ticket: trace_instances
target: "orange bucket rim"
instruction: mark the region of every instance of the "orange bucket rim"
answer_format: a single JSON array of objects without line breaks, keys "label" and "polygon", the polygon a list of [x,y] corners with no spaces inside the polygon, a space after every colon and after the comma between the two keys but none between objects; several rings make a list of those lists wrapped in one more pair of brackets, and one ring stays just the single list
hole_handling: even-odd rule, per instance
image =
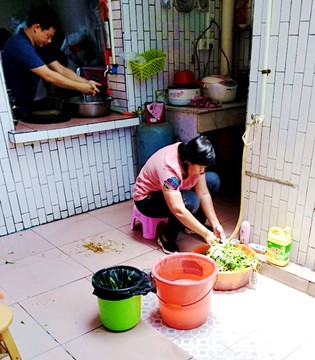
[{"label": "orange bucket rim", "polygon": [[187,284],[183,283],[177,284],[173,282],[175,281],[168,280],[162,277],[157,273],[156,268],[162,264],[160,263],[167,261],[170,257],[174,257],[174,256],[183,258],[189,256],[191,259],[191,257],[199,259],[204,263],[209,263],[213,265],[213,270],[212,274],[206,277],[196,281],[199,283],[206,282],[207,282],[212,278],[217,278],[219,272],[217,263],[212,259],[201,254],[189,252],[182,252],[178,253],[174,253],[170,255],[168,255],[160,259],[153,265],[152,269],[152,273],[153,278],[157,280],[166,284],[174,286],[189,287],[192,285],[188,283]]}]

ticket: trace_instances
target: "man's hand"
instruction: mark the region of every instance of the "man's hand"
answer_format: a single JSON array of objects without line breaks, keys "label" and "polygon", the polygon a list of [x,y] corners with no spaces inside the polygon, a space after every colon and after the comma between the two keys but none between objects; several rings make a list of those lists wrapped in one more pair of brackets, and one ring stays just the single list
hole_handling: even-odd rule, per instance
[{"label": "man's hand", "polygon": [[96,96],[100,91],[98,87],[103,85],[99,83],[91,80],[90,80],[83,84],[84,88],[83,87],[82,92],[89,95]]}]

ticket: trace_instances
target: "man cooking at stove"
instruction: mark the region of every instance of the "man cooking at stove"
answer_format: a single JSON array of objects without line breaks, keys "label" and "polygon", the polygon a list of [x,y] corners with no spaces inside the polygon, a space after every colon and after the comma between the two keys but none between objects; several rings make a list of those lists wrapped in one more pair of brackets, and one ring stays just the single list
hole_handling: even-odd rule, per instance
[{"label": "man cooking at stove", "polygon": [[49,46],[59,26],[56,15],[49,5],[36,7],[32,6],[26,22],[26,28],[19,30],[17,34],[11,37],[7,42],[2,53],[2,60],[7,89],[10,89],[19,110],[19,115],[24,122],[31,118],[32,111],[43,110],[44,105],[47,101],[47,92],[43,80],[57,87],[78,91],[85,94],[89,94],[94,96],[100,91],[97,87],[102,85],[94,81],[89,81],[79,76],[72,70],[62,65],[57,59],[57,54],[53,54]]}]

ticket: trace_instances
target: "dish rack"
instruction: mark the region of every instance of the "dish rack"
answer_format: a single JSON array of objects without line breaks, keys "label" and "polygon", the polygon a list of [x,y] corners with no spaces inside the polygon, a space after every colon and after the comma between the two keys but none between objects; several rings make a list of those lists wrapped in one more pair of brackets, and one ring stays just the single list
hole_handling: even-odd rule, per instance
[{"label": "dish rack", "polygon": [[161,51],[156,49],[152,49],[138,55],[146,60],[143,64],[136,60],[131,60],[129,61],[131,68],[132,72],[134,76],[140,79],[145,79],[160,72],[164,70],[165,64],[166,54]]}]

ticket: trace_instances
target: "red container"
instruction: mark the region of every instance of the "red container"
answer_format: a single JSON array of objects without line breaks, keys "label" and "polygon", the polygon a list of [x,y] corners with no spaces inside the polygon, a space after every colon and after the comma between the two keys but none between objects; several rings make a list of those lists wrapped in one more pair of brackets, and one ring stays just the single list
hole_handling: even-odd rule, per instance
[{"label": "red container", "polygon": [[106,87],[107,85],[107,81],[106,74],[104,77],[104,73],[106,69],[104,66],[96,66],[92,67],[82,67],[82,70],[86,79],[88,80],[92,80],[100,83],[104,86]]},{"label": "red container", "polygon": [[177,85],[189,85],[194,83],[195,79],[194,80],[194,75],[192,71],[188,71],[186,70],[184,71],[179,71],[175,72],[174,79],[174,84]]}]

